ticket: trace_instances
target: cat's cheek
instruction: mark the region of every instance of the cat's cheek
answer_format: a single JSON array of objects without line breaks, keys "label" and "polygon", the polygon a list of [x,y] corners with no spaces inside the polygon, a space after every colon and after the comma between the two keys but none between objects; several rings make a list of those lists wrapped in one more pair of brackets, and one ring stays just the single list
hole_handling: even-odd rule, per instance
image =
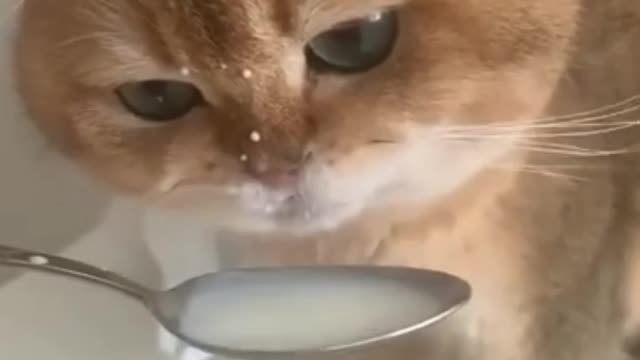
[{"label": "cat's cheek", "polygon": [[386,194],[392,202],[433,205],[443,198],[457,191],[485,171],[495,171],[510,155],[514,147],[512,143],[516,140],[512,138],[496,139],[479,139],[475,141],[454,141],[442,134],[447,131],[441,128],[433,127],[431,128],[415,128],[407,138],[407,142],[396,157],[393,182],[394,186],[389,186]]},{"label": "cat's cheek", "polygon": [[452,141],[443,135],[445,130],[436,126],[422,127],[414,125],[406,128],[401,142],[382,147],[363,148],[337,158],[324,171],[310,177],[307,185],[317,202],[328,204],[334,203],[341,204],[345,213],[357,213],[365,209],[380,207],[390,204],[415,203],[432,203],[456,190],[484,170],[492,167],[513,149],[513,139],[504,139],[469,142]]}]

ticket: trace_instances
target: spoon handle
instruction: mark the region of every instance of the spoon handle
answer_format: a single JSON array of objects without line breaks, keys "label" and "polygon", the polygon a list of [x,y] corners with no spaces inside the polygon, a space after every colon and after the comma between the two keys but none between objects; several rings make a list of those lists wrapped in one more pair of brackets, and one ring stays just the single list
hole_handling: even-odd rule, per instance
[{"label": "spoon handle", "polygon": [[122,292],[136,299],[145,303],[151,298],[152,291],[118,274],[81,262],[57,256],[0,245],[0,266],[19,267],[44,272],[61,275],[68,277],[87,281],[95,284],[99,284]]}]

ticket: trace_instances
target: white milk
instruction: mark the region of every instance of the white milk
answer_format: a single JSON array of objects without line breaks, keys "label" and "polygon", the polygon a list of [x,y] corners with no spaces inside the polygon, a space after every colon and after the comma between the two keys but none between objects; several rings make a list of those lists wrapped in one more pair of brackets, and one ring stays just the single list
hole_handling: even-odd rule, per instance
[{"label": "white milk", "polygon": [[438,314],[442,307],[428,294],[405,284],[387,279],[380,279],[355,277],[351,279],[339,279],[290,283],[265,281],[259,285],[240,282],[225,294],[207,289],[206,285],[195,287],[193,298],[187,302],[181,321],[181,329],[184,334],[202,343],[242,350],[277,351],[300,351],[339,346],[369,339],[419,324]]}]

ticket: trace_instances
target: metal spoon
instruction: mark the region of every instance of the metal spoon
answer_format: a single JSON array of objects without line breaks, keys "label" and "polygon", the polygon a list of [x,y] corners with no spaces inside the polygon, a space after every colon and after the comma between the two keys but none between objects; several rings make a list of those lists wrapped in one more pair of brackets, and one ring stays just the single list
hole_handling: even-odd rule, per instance
[{"label": "metal spoon", "polygon": [[[84,280],[120,291],[145,305],[167,330],[186,343],[209,353],[243,359],[286,359],[301,356],[326,355],[333,352],[352,351],[409,334],[427,327],[455,312],[470,299],[471,289],[465,281],[449,275],[432,271],[395,267],[372,267],[360,266],[272,268],[227,270],[191,279],[167,291],[152,290],[112,272],[69,259],[0,245],[0,265],[28,268]],[[368,324],[352,334],[321,341],[296,345],[295,337],[303,329],[311,329],[318,320],[329,326],[329,336],[349,324]],[[301,329],[278,335],[278,345],[267,346],[251,340],[244,341],[243,328],[255,338],[269,337],[276,325],[283,322],[292,329]],[[210,319],[213,323],[234,320],[236,339],[231,339],[217,328],[217,332],[203,331],[203,327],[188,325],[195,320],[201,323]],[[364,298],[357,297],[358,308],[348,307],[341,297],[360,296],[355,290],[367,283]],[[375,316],[357,309],[377,305],[386,306],[379,300],[393,296],[393,306],[379,308]],[[260,319],[270,321],[261,328],[257,325]],[[305,311],[292,316],[296,309]],[[326,304],[333,302],[331,309]]]}]

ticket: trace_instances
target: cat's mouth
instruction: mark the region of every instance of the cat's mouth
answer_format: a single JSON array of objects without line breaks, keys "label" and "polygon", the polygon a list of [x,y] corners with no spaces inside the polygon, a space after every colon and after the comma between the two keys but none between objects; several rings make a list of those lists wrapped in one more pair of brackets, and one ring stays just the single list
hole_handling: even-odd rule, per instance
[{"label": "cat's mouth", "polygon": [[182,187],[171,192],[178,194],[178,198],[190,197],[183,207],[204,209],[205,219],[219,226],[247,232],[320,232],[333,230],[369,211],[377,211],[402,205],[413,206],[435,202],[473,177],[490,163],[510,149],[509,144],[498,144],[494,141],[479,144],[475,143],[454,146],[433,134],[434,130],[429,130],[391,147],[377,147],[372,152],[369,148],[350,152],[332,163],[319,156],[303,168],[295,181],[271,185],[245,174],[231,173],[223,183],[209,179],[205,184]]},{"label": "cat's mouth", "polygon": [[239,200],[252,216],[262,218],[273,223],[275,227],[297,230],[305,229],[312,230],[325,230],[337,226],[350,213],[353,206],[346,201],[332,200],[324,193],[317,193],[303,187],[287,190],[273,190],[258,186],[258,194],[254,193],[247,198]]},{"label": "cat's mouth", "polygon": [[306,233],[329,230],[338,226],[348,218],[359,214],[360,202],[335,196],[327,186],[316,186],[306,183],[301,183],[294,187],[275,189],[256,182],[246,182],[242,184],[219,186],[208,184],[181,184],[154,201],[158,206],[176,209],[194,214],[208,223],[217,227],[250,232],[262,232],[269,231]]}]

